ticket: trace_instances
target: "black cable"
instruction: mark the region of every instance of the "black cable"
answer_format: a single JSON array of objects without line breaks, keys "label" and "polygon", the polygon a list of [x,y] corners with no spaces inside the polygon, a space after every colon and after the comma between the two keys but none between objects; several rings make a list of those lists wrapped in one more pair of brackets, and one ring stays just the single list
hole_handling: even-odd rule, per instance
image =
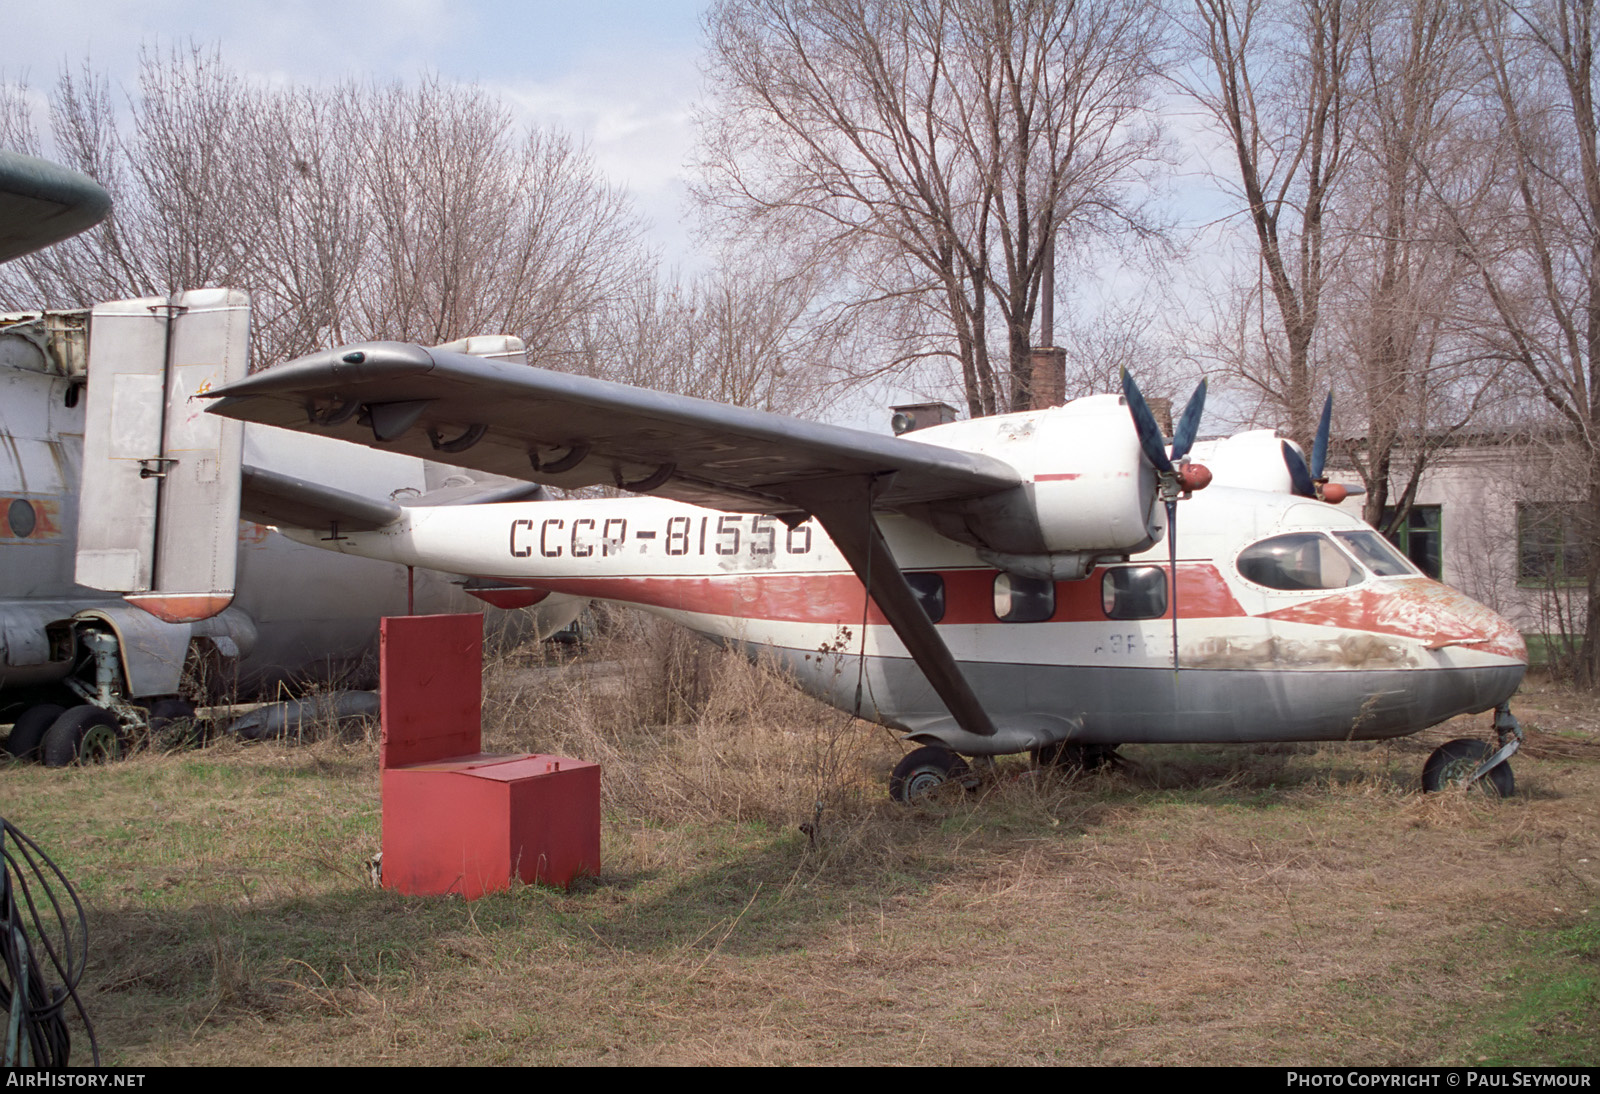
[{"label": "black cable", "polygon": [[[86,917],[80,899],[60,869],[28,836],[0,818],[0,855],[4,868],[0,875],[0,1047],[0,1063],[5,1066],[66,1067],[70,1053],[70,1035],[64,1015],[66,1001],[71,999],[88,1034],[95,1066],[100,1062],[92,1025],[76,990],[88,958]],[[13,1002],[20,1002],[20,1025],[13,1040]],[[57,894],[57,886],[70,902],[70,915]],[[51,969],[58,984],[52,987],[46,977]],[[54,919],[53,930],[44,925],[48,919]]]}]

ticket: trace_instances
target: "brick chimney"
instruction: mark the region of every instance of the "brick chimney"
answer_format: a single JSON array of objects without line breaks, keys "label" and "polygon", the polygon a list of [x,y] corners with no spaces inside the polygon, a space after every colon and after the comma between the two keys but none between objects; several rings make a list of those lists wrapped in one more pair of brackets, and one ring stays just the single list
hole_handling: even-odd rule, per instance
[{"label": "brick chimney", "polygon": [[1066,401],[1065,390],[1065,352],[1063,348],[1051,346],[1038,346],[1031,350],[1031,392],[1033,409],[1039,409],[1062,405]]}]

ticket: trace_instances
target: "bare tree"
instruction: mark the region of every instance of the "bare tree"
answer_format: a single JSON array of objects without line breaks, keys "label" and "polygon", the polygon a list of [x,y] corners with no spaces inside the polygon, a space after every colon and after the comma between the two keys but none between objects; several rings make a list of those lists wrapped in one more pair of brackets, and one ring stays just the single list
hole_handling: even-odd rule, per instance
[{"label": "bare tree", "polygon": [[[1092,234],[1150,230],[1137,196],[1140,173],[1157,152],[1148,86],[1157,59],[1159,24],[1150,5],[1111,0],[721,0],[708,16],[716,110],[703,118],[704,196],[725,212],[731,229],[802,249],[810,264],[840,276],[837,309],[896,322],[894,364],[940,354],[958,361],[969,411],[975,415],[1030,405],[1030,335],[1042,277],[1044,242],[1059,232],[1068,244]],[[988,340],[997,331],[1006,347],[997,369]]]},{"label": "bare tree", "polygon": [[1484,310],[1493,320],[1484,333],[1488,351],[1516,368],[1555,415],[1572,446],[1582,454],[1580,481],[1571,483],[1571,535],[1581,540],[1587,566],[1580,679],[1591,686],[1600,685],[1600,569],[1592,561],[1600,558],[1600,249],[1600,117],[1596,109],[1594,0],[1543,0],[1527,3],[1485,0],[1471,9],[1485,104],[1499,120],[1498,139],[1484,177],[1504,183],[1494,195],[1503,199],[1500,217],[1471,216],[1448,178],[1437,185],[1447,197],[1454,242],[1478,274]]},{"label": "bare tree", "polygon": [[[427,79],[413,87],[350,84],[320,88],[255,86],[225,65],[214,49],[145,54],[126,120],[120,123],[109,86],[90,72],[62,75],[52,103],[55,154],[105,185],[116,203],[110,219],[82,237],[0,269],[0,293],[10,301],[82,306],[99,300],[224,284],[252,291],[258,360],[267,364],[336,341],[383,337],[438,343],[486,331],[519,335],[540,362],[561,367],[574,361],[584,325],[646,261],[627,196],[602,181],[582,148],[563,135],[517,131],[504,104],[482,89]],[[6,108],[7,128],[21,128],[16,109]]]},{"label": "bare tree", "polygon": [[536,131],[518,139],[506,105],[481,89],[429,79],[414,87],[367,87],[355,96],[353,131],[361,137],[359,162],[375,238],[355,299],[361,327],[411,341],[438,342],[492,329],[517,334],[527,340],[531,358],[558,366],[571,351],[570,334],[586,314],[602,305],[630,265],[644,258],[637,245],[638,226],[625,195],[600,181],[586,153],[568,138]]},{"label": "bare tree", "polygon": [[787,274],[762,263],[733,261],[695,278],[674,274],[640,278],[621,305],[596,314],[586,372],[605,378],[718,401],[795,414],[814,412],[822,403],[826,369],[838,345],[839,332],[813,315],[822,287],[806,278]]},{"label": "bare tree", "polygon": [[1171,400],[1180,393],[1180,379],[1170,364],[1175,355],[1158,323],[1157,310],[1146,300],[1110,303],[1092,316],[1064,326],[1056,341],[1065,350],[1066,396],[1070,399],[1092,394],[1120,391],[1120,375],[1125,369],[1137,376],[1146,397]]},{"label": "bare tree", "polygon": [[1188,83],[1187,90],[1217,123],[1237,163],[1240,197],[1254,234],[1264,283],[1276,309],[1271,321],[1263,317],[1260,353],[1242,377],[1279,410],[1292,436],[1304,446],[1311,442],[1315,420],[1312,352],[1333,263],[1329,217],[1349,152],[1348,117],[1359,72],[1354,62],[1361,32],[1371,22],[1373,0],[1195,0],[1194,40],[1206,66],[1206,78]]},{"label": "bare tree", "polygon": [[258,233],[251,285],[255,301],[254,335],[259,357],[268,363],[306,352],[309,347],[341,343],[374,330],[361,324],[353,306],[370,262],[371,203],[363,186],[352,184],[350,149],[357,147],[353,88],[343,87],[322,91],[294,87],[268,98],[251,120],[249,147],[254,161],[249,165],[256,199],[271,211]]},{"label": "bare tree", "polygon": [[1497,366],[1485,362],[1471,329],[1476,322],[1467,299],[1473,268],[1454,244],[1445,209],[1430,182],[1443,178],[1470,179],[1480,173],[1483,144],[1469,90],[1474,78],[1469,19],[1457,0],[1404,0],[1376,6],[1357,34],[1358,92],[1347,114],[1352,135],[1347,180],[1336,230],[1341,241],[1340,275],[1328,287],[1334,318],[1329,331],[1332,386],[1347,400],[1344,433],[1360,435],[1349,454],[1367,489],[1364,518],[1391,534],[1405,522],[1424,473],[1435,453],[1475,420],[1483,403],[1496,391]]}]

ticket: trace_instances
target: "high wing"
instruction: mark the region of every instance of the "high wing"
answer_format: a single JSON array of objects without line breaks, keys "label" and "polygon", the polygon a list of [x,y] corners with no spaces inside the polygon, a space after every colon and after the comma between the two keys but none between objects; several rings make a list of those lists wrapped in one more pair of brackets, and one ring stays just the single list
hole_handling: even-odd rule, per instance
[{"label": "high wing", "polygon": [[888,510],[981,498],[1019,488],[1022,476],[1007,463],[987,456],[578,376],[387,341],[325,351],[274,367],[212,392],[217,414],[308,432],[492,473],[569,488],[603,484],[729,511],[789,513],[813,511],[807,484],[863,475],[877,480],[874,507]]},{"label": "high wing", "polygon": [[208,393],[217,414],[341,439],[487,472],[569,488],[603,484],[725,510],[817,517],[964,732],[975,738],[993,738],[997,730],[915,596],[870,512],[897,509],[946,529],[958,529],[982,508],[1001,514],[1026,543],[1040,540],[1028,485],[1012,465],[988,456],[433,348],[386,341],[327,350],[272,368]]},{"label": "high wing", "polygon": [[9,151],[0,151],[0,262],[22,256],[86,230],[104,218],[111,209],[111,198],[101,187],[87,177],[46,161]]}]

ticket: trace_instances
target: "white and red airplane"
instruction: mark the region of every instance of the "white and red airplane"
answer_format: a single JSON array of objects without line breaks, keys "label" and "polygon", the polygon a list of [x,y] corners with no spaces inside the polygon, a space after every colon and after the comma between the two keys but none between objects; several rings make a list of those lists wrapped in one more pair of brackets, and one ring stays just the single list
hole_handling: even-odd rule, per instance
[{"label": "white and red airplane", "polygon": [[[1495,710],[1501,745],[1453,740],[1427,761],[1425,786],[1484,777],[1506,793],[1519,733],[1507,705],[1527,666],[1523,640],[1511,624],[1454,590],[1424,577],[1367,525],[1320,499],[1325,435],[1308,470],[1299,452],[1264,431],[1195,446],[1203,386],[1167,446],[1135,386],[1050,409],[945,424],[895,438],[413,345],[372,343],[326,351],[272,368],[210,393],[213,412],[570,489],[605,483],[641,496],[424,508],[348,506],[319,489],[303,542],[367,557],[479,576],[513,602],[550,591],[639,605],[729,646],[773,652],[801,686],[837,707],[900,730],[917,745],[894,771],[890,791],[901,800],[969,771],[963,759],[1029,751],[1050,759],[1131,742],[1243,742],[1376,739],[1409,734],[1462,713]],[[292,511],[292,484],[277,484],[277,512]],[[1182,510],[1182,539],[1166,534]]]}]

